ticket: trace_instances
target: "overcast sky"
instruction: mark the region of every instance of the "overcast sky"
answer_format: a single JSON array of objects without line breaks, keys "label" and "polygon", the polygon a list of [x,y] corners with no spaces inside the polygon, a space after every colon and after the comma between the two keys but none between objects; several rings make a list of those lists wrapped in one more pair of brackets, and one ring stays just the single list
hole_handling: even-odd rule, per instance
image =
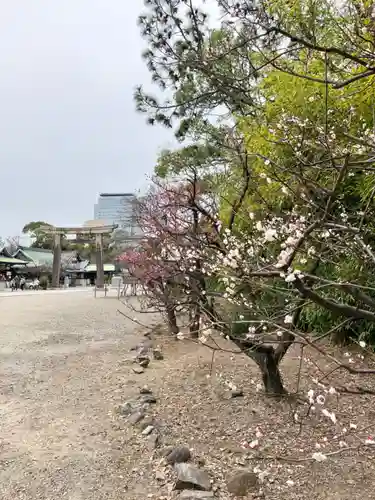
[{"label": "overcast sky", "polygon": [[145,117],[136,113],[133,101],[133,90],[137,84],[150,81],[148,72],[141,58],[142,44],[136,21],[143,6],[142,0],[15,0],[2,3],[0,22],[0,201],[0,237],[18,235],[25,223],[34,220],[41,220],[58,225],[76,225],[93,218],[93,206],[100,191],[133,191],[146,186],[145,176],[152,171],[158,151],[172,144],[172,132],[147,126]]}]

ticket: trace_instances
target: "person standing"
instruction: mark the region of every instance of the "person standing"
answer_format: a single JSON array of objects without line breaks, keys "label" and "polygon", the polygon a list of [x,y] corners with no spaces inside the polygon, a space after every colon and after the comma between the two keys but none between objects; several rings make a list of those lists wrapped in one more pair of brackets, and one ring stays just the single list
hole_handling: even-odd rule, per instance
[{"label": "person standing", "polygon": [[20,289],[23,291],[25,287],[26,281],[23,275],[20,280]]}]

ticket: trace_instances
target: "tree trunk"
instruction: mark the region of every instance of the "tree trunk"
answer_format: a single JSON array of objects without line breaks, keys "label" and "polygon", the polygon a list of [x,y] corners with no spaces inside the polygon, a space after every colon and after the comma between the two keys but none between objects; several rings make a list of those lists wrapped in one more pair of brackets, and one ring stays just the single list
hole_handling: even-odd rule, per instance
[{"label": "tree trunk", "polygon": [[259,359],[255,359],[260,369],[262,374],[262,378],[266,394],[278,396],[286,394],[278,364],[273,353],[269,352],[270,353],[262,353]]},{"label": "tree trunk", "polygon": [[287,394],[283,384],[282,377],[279,368],[280,363],[287,351],[292,344],[295,336],[290,332],[285,336],[285,343],[278,346],[276,350],[271,346],[263,345],[257,346],[245,339],[237,338],[231,334],[230,329],[223,319],[220,316],[215,309],[213,300],[209,303],[206,296],[204,305],[207,313],[213,323],[221,325],[222,330],[245,354],[256,362],[260,369],[262,377],[265,393],[271,396],[279,396]]},{"label": "tree trunk", "polygon": [[201,315],[200,305],[196,305],[190,309],[189,312],[189,328],[190,334],[192,338],[198,338],[199,336],[200,321]]},{"label": "tree trunk", "polygon": [[174,335],[176,335],[179,333],[179,329],[177,323],[174,306],[171,304],[167,303],[166,308],[166,312],[169,332]]}]

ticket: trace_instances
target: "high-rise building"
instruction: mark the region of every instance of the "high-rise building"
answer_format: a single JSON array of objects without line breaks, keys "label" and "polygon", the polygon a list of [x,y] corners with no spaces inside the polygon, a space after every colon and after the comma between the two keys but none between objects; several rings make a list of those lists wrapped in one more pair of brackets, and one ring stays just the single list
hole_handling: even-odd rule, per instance
[{"label": "high-rise building", "polygon": [[101,193],[98,198],[97,202],[94,206],[94,219],[103,221],[109,224],[114,224],[118,225],[120,230],[128,236],[133,236],[140,233],[139,232],[136,222],[136,196],[131,193]]}]

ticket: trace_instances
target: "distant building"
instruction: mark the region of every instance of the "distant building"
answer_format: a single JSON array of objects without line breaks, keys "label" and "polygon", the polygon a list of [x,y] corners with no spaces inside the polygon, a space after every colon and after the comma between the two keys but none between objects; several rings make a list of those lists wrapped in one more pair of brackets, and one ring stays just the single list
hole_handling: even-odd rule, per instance
[{"label": "distant building", "polygon": [[97,202],[94,206],[94,219],[102,221],[108,224],[115,224],[119,226],[117,231],[122,238],[137,236],[141,236],[141,231],[136,222],[136,207],[137,197],[132,193],[101,193],[98,198]]}]

